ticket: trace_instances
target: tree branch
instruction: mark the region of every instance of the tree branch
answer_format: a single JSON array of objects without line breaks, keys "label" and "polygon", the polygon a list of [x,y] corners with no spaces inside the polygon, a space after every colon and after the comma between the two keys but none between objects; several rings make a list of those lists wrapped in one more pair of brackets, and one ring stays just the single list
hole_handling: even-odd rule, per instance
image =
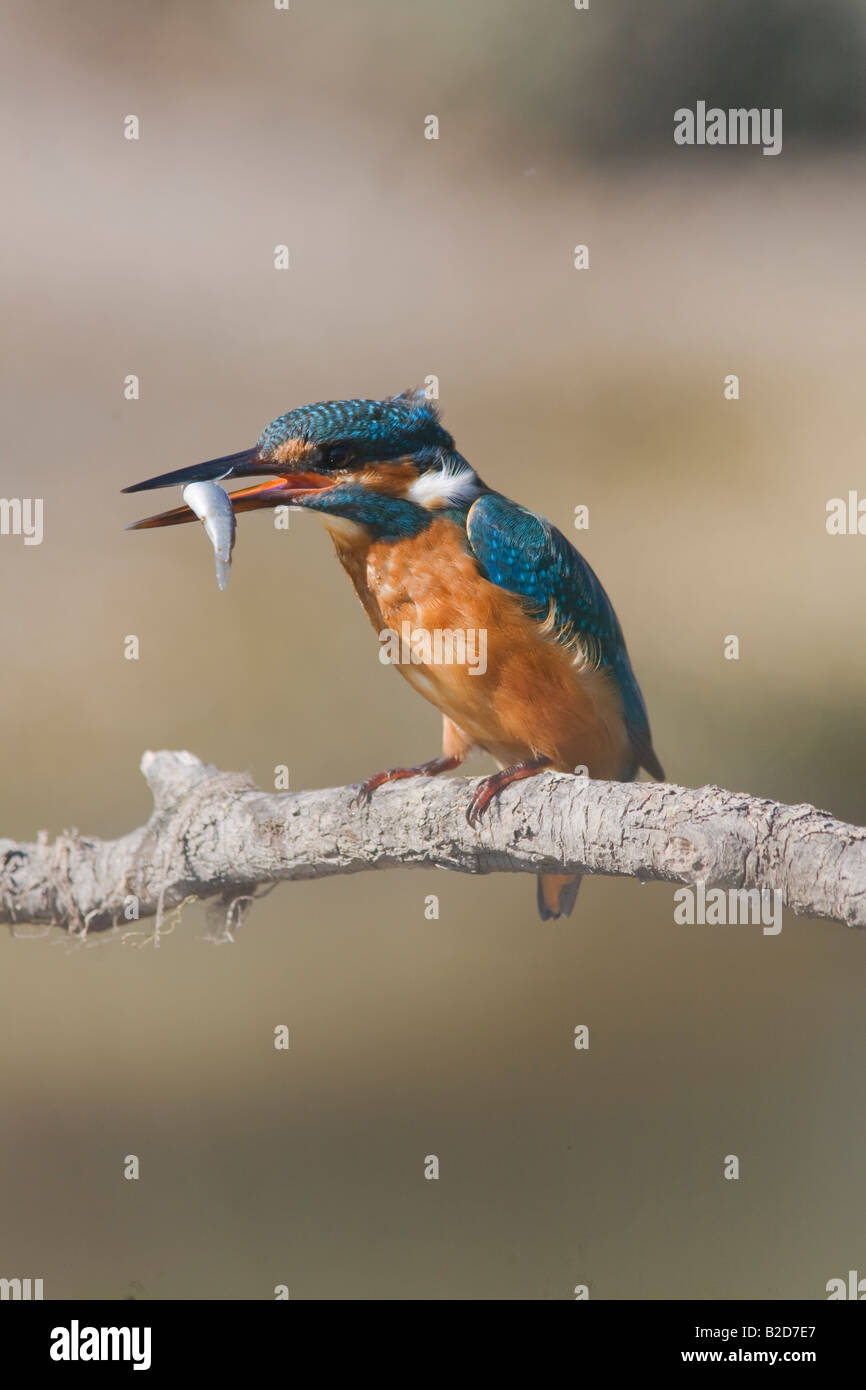
[{"label": "tree branch", "polygon": [[140,763],[155,800],[148,824],[115,841],[101,841],[68,831],[51,843],[43,832],[33,845],[0,839],[0,922],[62,925],[75,934],[129,923],[129,902],[141,917],[156,915],[158,931],[164,912],[191,896],[235,901],[252,894],[257,885],[396,867],[443,868],[465,872],[582,872],[737,888],[778,889],[793,912],[866,927],[866,829],[844,824],[809,805],[787,806],[710,786],[692,790],[669,785],[607,783],[549,773],[503,791],[476,830],[466,824],[467,782],[459,780],[420,779],[383,787],[363,810],[352,807],[353,787],[275,795],[262,792],[244,775],[223,773],[187,752],[147,752]]}]

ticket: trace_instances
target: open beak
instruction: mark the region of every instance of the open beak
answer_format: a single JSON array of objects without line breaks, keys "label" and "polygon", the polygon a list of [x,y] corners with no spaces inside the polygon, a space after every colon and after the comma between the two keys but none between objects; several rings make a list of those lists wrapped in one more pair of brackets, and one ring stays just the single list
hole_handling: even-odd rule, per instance
[{"label": "open beak", "polygon": [[[172,486],[185,486],[194,482],[221,482],[234,477],[246,477],[264,474],[277,475],[269,480],[228,494],[234,511],[238,512],[290,504],[304,494],[333,486],[336,479],[330,476],[309,472],[286,473],[262,460],[257,448],[244,451],[160,475],[123,489],[125,494]],[[189,507],[184,505],[146,518],[127,527],[131,530],[174,525],[199,520],[198,515]]]}]

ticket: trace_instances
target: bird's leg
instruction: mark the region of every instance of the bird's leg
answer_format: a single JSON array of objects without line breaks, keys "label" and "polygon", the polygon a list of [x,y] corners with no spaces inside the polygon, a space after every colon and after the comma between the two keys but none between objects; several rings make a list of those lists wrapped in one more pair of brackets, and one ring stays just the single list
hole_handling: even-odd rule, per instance
[{"label": "bird's leg", "polygon": [[491,801],[506,787],[517,781],[532,777],[551,764],[551,758],[541,757],[513,765],[483,779],[476,790],[466,812],[466,819],[471,826],[475,826],[488,807]]},{"label": "bird's leg", "polygon": [[370,800],[374,791],[384,784],[417,776],[435,776],[453,770],[461,764],[462,758],[455,756],[448,757],[440,756],[425,763],[411,767],[393,768],[379,772],[362,783],[355,798],[355,805],[362,805]]},{"label": "bird's leg", "polygon": [[440,756],[417,766],[402,768],[393,768],[377,773],[362,783],[354,799],[354,805],[361,806],[369,802],[373,792],[386,783],[418,776],[436,776],[455,769],[465,760],[472,748],[472,740],[447,717],[443,715],[443,750]]}]

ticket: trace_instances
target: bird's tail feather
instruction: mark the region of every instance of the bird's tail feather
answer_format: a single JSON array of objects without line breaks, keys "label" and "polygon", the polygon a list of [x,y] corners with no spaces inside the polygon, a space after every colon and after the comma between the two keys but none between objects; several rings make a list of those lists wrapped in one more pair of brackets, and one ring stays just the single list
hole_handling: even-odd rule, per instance
[{"label": "bird's tail feather", "polygon": [[541,920],[545,921],[570,915],[577,897],[581,881],[581,876],[543,874],[537,877],[537,905]]}]

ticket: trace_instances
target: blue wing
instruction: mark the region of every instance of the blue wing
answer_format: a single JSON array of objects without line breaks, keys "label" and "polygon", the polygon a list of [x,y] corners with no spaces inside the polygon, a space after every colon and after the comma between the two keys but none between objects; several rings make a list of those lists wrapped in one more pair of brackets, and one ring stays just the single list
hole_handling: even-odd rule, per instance
[{"label": "blue wing", "polygon": [[637,764],[662,781],[665,775],[653,750],[644,700],[631,667],[621,627],[606,592],[592,569],[560,531],[544,519],[495,492],[488,492],[478,498],[467,513],[466,528],[470,546],[488,578],[502,588],[523,598],[531,615],[549,626],[552,638],[583,656],[592,666],[609,668],[621,695],[626,726]]}]

